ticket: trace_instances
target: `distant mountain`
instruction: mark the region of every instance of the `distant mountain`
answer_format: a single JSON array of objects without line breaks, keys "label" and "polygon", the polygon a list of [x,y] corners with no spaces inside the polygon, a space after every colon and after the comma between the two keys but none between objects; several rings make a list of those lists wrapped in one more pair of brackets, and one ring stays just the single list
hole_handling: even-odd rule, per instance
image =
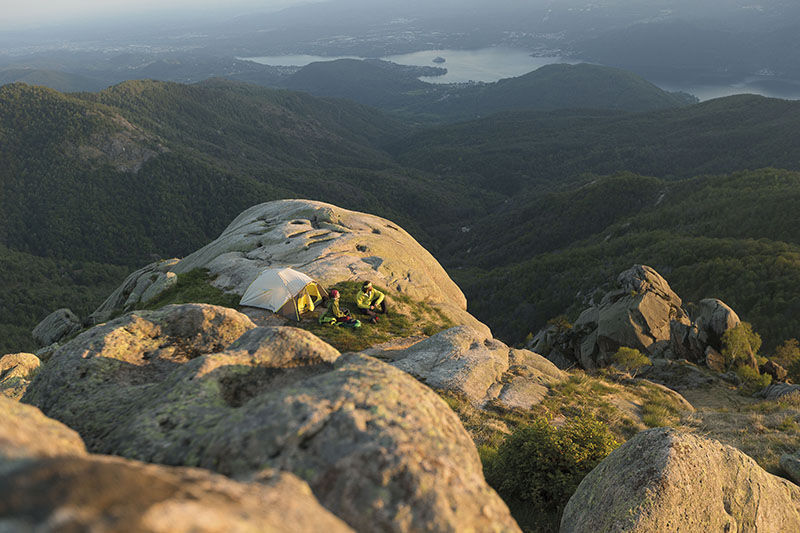
[{"label": "distant mountain", "polygon": [[102,81],[85,76],[50,70],[26,68],[6,68],[0,70],[0,86],[17,82],[23,82],[30,85],[36,85],[45,86],[63,92],[95,91],[103,89],[107,86]]},{"label": "distant mountain", "polygon": [[431,85],[417,79],[413,73],[395,68],[397,65],[382,61],[347,59],[312,63],[302,68],[281,84],[289,89],[308,92],[315,95],[350,99],[360,103],[389,109],[401,106],[409,97],[409,91],[423,91]]},{"label": "distant mountain", "polygon": [[569,180],[573,181],[588,173],[600,175],[624,171],[670,179],[691,177],[703,173],[719,173],[772,166],[800,171],[800,161],[793,132],[800,127],[800,102],[766,98],[752,95],[741,95],[717,99],[686,107],[644,113],[592,110],[532,111],[497,114],[480,120],[419,131],[397,143],[391,151],[401,164],[436,173],[458,175],[492,189],[515,193],[547,184],[558,186]]},{"label": "distant mountain", "polygon": [[283,83],[290,89],[306,91],[316,95],[344,98],[404,114],[444,118],[450,121],[469,119],[512,110],[595,109],[612,109],[639,111],[673,108],[696,103],[697,99],[687,94],[666,92],[636,75],[619,69],[587,64],[569,65],[563,64],[549,65],[522,76],[491,83],[470,85],[436,84],[422,82],[417,78],[420,74],[386,62],[367,60],[342,59],[334,61],[313,63],[301,69]]},{"label": "distant mountain", "polygon": [[465,119],[479,117],[510,110],[604,109],[635,111],[647,111],[685,106],[698,101],[689,95],[666,92],[637,75],[618,69],[596,65],[584,64],[571,65],[563,64],[546,65],[520,77],[504,79],[497,82],[464,88],[444,88],[430,97],[421,97],[408,106],[408,111],[454,117]]}]

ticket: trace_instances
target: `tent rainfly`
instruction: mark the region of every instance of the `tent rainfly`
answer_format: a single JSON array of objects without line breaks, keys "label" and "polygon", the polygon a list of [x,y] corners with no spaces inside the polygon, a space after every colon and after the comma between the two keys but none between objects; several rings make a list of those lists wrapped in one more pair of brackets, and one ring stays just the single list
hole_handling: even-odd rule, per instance
[{"label": "tent rainfly", "polygon": [[323,297],[327,297],[327,293],[321,285],[305,274],[289,268],[266,269],[248,287],[240,301],[240,305],[264,308],[286,317],[295,319],[299,322],[301,313],[313,310]]}]

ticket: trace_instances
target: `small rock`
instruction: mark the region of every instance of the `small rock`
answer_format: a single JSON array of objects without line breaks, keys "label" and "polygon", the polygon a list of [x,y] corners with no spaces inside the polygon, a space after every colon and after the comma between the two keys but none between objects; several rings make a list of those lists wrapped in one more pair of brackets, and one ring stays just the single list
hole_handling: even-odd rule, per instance
[{"label": "small rock", "polygon": [[788,371],[780,365],[772,361],[768,361],[760,367],[760,372],[772,376],[773,381],[785,381],[788,375]]},{"label": "small rock", "polygon": [[20,399],[24,394],[34,374],[40,366],[41,362],[39,358],[32,354],[26,353],[17,353],[15,354],[8,354],[0,358],[0,395],[15,399]]},{"label": "small rock", "polygon": [[706,366],[711,370],[720,374],[725,373],[726,369],[725,359],[722,354],[711,346],[707,346],[705,352],[705,358]]}]

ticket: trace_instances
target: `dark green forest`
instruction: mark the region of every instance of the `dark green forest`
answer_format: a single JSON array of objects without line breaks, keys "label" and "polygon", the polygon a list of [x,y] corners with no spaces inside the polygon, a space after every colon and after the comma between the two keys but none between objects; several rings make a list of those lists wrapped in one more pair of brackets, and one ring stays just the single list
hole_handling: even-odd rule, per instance
[{"label": "dark green forest", "polygon": [[727,302],[764,337],[766,349],[800,335],[800,213],[800,154],[792,138],[800,123],[800,103],[742,95],[686,106],[643,112],[581,109],[500,113],[476,121],[433,127],[350,102],[220,80],[193,85],[148,81],[126,82],[99,93],[63,93],[22,84],[0,86],[0,265],[0,353],[34,349],[29,331],[51,311],[66,306],[84,317],[131,271],[159,258],[181,257],[210,241],[244,208],[279,198],[310,198],[387,217],[402,225],[436,256],[466,293],[471,311],[505,341],[516,344],[557,315],[576,312],[633,263],[649,264],[662,273],[686,302],[714,296]]}]

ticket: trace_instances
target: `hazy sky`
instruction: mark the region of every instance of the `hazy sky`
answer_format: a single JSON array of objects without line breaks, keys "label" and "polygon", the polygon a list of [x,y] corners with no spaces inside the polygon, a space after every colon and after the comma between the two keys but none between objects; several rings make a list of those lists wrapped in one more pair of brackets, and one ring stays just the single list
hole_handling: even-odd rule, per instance
[{"label": "hazy sky", "polygon": [[58,22],[71,22],[118,15],[143,14],[159,12],[187,10],[195,15],[222,10],[235,14],[256,11],[272,11],[298,4],[310,3],[321,0],[106,0],[0,0],[0,27],[28,26]]}]

